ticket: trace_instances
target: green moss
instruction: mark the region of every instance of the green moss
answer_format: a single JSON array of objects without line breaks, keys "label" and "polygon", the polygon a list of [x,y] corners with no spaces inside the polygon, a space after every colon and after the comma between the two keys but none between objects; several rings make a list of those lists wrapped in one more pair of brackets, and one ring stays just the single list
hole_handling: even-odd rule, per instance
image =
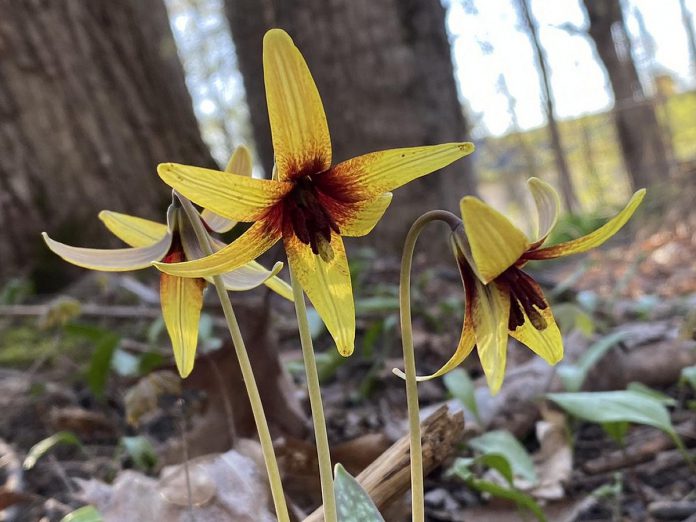
[{"label": "green moss", "polygon": [[58,355],[66,356],[77,361],[86,361],[89,350],[85,343],[68,336],[63,336],[60,332],[39,330],[36,326],[24,325],[9,327],[0,332],[0,366],[19,368],[27,368],[39,360],[45,360],[49,362]]}]

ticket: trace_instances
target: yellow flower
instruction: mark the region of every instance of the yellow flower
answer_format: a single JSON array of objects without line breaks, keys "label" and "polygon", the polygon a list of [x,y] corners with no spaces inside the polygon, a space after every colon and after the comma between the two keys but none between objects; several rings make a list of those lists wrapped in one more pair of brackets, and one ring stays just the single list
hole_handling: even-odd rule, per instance
[{"label": "yellow flower", "polygon": [[[191,224],[176,199],[167,211],[167,225],[136,217],[109,211],[100,212],[99,217],[108,230],[133,248],[111,249],[93,249],[70,246],[56,241],[43,232],[44,241],[52,251],[70,263],[89,269],[103,271],[127,271],[150,267],[154,261],[172,263],[202,257],[202,253]],[[198,326],[206,280],[199,278],[183,278],[161,273],[160,293],[163,318],[171,340],[176,364],[181,376],[186,378],[193,369],[198,335]],[[289,285],[276,276],[284,264],[276,263],[270,272],[254,260],[221,276],[227,290],[242,291],[264,284],[284,297],[292,301],[292,292]],[[217,219],[213,214],[206,213],[208,227],[226,227],[230,224]],[[213,249],[219,250],[226,245],[211,237]]]},{"label": "yellow flower", "polygon": [[556,223],[560,206],[558,194],[550,185],[533,177],[528,183],[538,211],[538,230],[535,240],[531,241],[504,216],[477,198],[466,196],[460,202],[463,224],[452,236],[452,243],[465,290],[466,308],[463,329],[456,352],[448,362],[434,374],[418,379],[425,380],[445,374],[460,364],[471,353],[475,344],[490,390],[496,394],[504,379],[508,334],[524,344],[550,364],[555,364],[563,358],[562,338],[549,305],[539,285],[522,269],[529,260],[551,259],[587,251],[600,245],[614,235],[628,220],[642,201],[646,191],[642,189],[634,194],[624,209],[600,228],[583,237],[548,247],[543,244]]},{"label": "yellow flower", "polygon": [[473,151],[471,143],[457,143],[381,151],[354,158],[332,166],[332,150],[324,109],[313,79],[301,54],[285,31],[274,29],[265,34],[263,50],[264,76],[276,166],[274,180],[225,175],[217,171],[174,164],[161,164],[157,170],[161,178],[184,196],[227,218],[254,223],[245,234],[226,248],[204,259],[180,264],[154,264],[162,271],[179,276],[190,277],[210,276],[233,269],[260,255],[282,238],[291,268],[333,337],[340,353],[347,356],[353,352],[355,333],[355,312],[349,271],[342,236],[362,236],[371,231],[390,203],[392,190],[449,164]]}]

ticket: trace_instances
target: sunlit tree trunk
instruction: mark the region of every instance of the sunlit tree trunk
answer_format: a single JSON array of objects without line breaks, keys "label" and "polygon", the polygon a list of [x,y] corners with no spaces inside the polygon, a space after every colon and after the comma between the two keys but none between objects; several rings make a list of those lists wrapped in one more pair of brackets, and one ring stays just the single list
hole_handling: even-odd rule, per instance
[{"label": "sunlit tree trunk", "polygon": [[[117,2],[102,0],[53,2],[0,0],[0,227],[0,283],[10,276],[27,274],[38,267],[37,282],[46,289],[58,282],[54,270],[68,267],[45,249],[39,234],[44,229],[60,240],[80,244],[105,246],[105,234],[95,215],[104,208],[162,219],[169,191],[156,176],[157,163],[170,160],[211,166],[211,156],[201,140],[164,6],[159,0],[124,0]],[[56,261],[49,269],[44,262]]]},{"label": "sunlit tree trunk", "polygon": [[621,7],[619,0],[583,0],[590,21],[589,35],[594,42],[599,56],[606,70],[615,98],[614,118],[624,163],[634,188],[645,187],[660,181],[670,170],[669,156],[653,104],[645,95],[632,57],[630,41],[626,32]]},{"label": "sunlit tree trunk", "polygon": [[685,0],[679,0],[680,8],[682,17],[682,21],[684,26],[688,41],[689,49],[689,55],[693,77],[694,75],[696,78],[696,33],[693,26],[693,17],[691,13],[687,8]]},{"label": "sunlit tree trunk", "polygon": [[[272,165],[272,151],[265,104],[261,63],[261,40],[266,29],[279,26],[289,32],[304,55],[312,71],[325,105],[334,149],[334,160],[339,161],[375,150],[465,140],[468,135],[467,122],[458,99],[445,23],[445,11],[438,0],[269,0],[226,0],[227,11],[245,83],[257,148],[267,173]],[[410,224],[420,214],[432,208],[455,208],[461,195],[475,192],[476,186],[471,157],[439,173],[413,183],[397,191],[386,217],[371,236],[379,239],[383,246],[393,247],[401,243]]]},{"label": "sunlit tree trunk", "polygon": [[545,54],[539,39],[536,22],[533,17],[527,0],[518,0],[523,20],[529,33],[534,49],[542,82],[543,98],[547,119],[549,135],[555,162],[561,194],[566,210],[572,212],[578,211],[578,201],[574,188],[570,170],[567,163],[558,124],[555,115],[554,99],[551,89],[547,64]]}]

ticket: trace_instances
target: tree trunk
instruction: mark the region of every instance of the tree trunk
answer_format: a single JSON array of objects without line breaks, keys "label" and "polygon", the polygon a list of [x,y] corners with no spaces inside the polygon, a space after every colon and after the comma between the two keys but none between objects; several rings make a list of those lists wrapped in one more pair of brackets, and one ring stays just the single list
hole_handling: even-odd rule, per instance
[{"label": "tree trunk", "polygon": [[625,28],[621,6],[619,0],[583,0],[589,19],[589,35],[594,42],[599,56],[606,69],[615,99],[614,118],[624,163],[634,189],[651,185],[658,182],[670,172],[669,155],[653,105],[645,96],[631,53],[631,45]]},{"label": "tree trunk", "polygon": [[[467,122],[457,95],[449,44],[445,28],[445,12],[439,0],[283,0],[226,0],[226,8],[244,79],[257,148],[266,172],[270,172],[273,159],[264,93],[261,60],[263,32],[272,27],[281,27],[289,32],[307,60],[323,99],[331,132],[335,162],[376,150],[466,140],[468,136]],[[439,173],[414,182],[398,190],[386,216],[371,236],[393,252],[399,248],[412,221],[423,212],[436,208],[457,209],[459,197],[476,192],[471,159],[465,159]]]},{"label": "tree trunk", "polygon": [[523,19],[528,31],[534,48],[542,83],[544,102],[548,125],[549,136],[554,156],[561,193],[566,210],[572,213],[578,211],[578,200],[573,185],[571,174],[566,161],[563,145],[555,114],[553,95],[551,89],[545,54],[540,42],[536,24],[528,4],[528,0],[518,0]]},{"label": "tree trunk", "polygon": [[692,73],[692,75],[696,77],[696,33],[693,26],[693,17],[691,13],[687,8],[685,0],[679,0],[682,20],[688,41],[689,51],[689,57]]},{"label": "tree trunk", "polygon": [[104,246],[108,235],[98,223],[96,212],[104,208],[162,220],[169,191],[158,179],[155,169],[158,162],[173,161],[212,166],[212,160],[200,137],[164,6],[160,0],[88,1],[69,0],[58,2],[0,0],[0,193],[0,282],[11,276],[33,273],[38,285],[47,291],[59,283],[54,271],[68,268],[45,248],[39,234],[44,229],[60,240],[75,244]]}]

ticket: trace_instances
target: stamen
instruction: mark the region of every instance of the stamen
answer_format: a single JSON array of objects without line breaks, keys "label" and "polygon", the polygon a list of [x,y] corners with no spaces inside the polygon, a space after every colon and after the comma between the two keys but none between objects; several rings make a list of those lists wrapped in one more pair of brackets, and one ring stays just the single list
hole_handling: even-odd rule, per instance
[{"label": "stamen", "polygon": [[509,290],[511,299],[509,322],[508,327],[512,331],[524,324],[525,320],[525,313],[534,328],[541,331],[548,327],[548,322],[541,312],[549,307],[540,289],[532,277],[516,267],[511,267],[496,279],[507,286]]},{"label": "stamen", "polygon": [[293,232],[302,243],[309,245],[313,253],[321,256],[324,261],[330,261],[333,257],[333,250],[330,244],[332,232],[340,233],[339,228],[329,210],[322,204],[311,176],[305,176],[297,181],[295,187],[285,200],[285,218],[292,228]]}]

